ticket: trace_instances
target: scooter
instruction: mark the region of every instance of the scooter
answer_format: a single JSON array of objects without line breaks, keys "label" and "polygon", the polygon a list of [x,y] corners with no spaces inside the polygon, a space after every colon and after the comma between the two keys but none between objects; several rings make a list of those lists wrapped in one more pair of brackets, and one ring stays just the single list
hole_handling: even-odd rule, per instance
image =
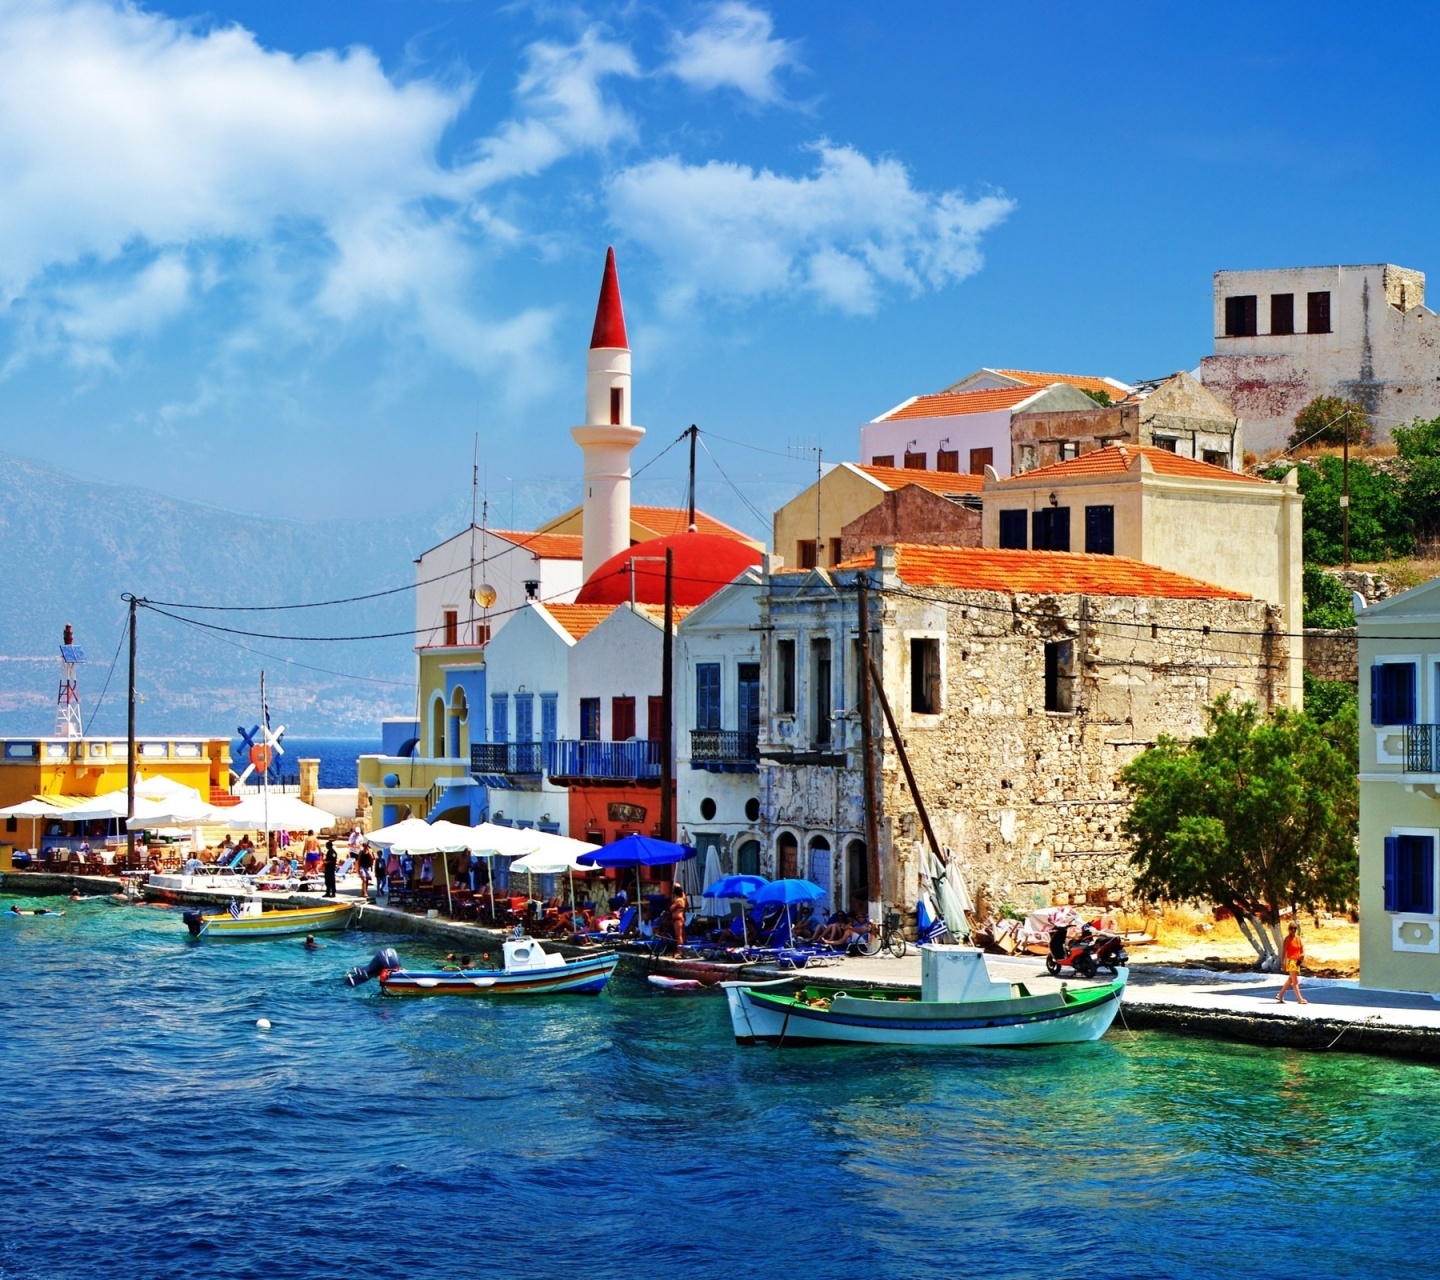
[{"label": "scooter", "polygon": [[1072,941],[1068,937],[1068,927],[1062,926],[1053,929],[1050,935],[1049,954],[1046,958],[1046,970],[1052,976],[1059,976],[1064,968],[1068,968],[1081,978],[1092,979],[1102,967],[1114,973],[1129,963],[1128,953],[1124,949],[1123,940],[1118,934],[1108,933],[1098,934],[1088,925],[1083,928],[1079,937]]}]

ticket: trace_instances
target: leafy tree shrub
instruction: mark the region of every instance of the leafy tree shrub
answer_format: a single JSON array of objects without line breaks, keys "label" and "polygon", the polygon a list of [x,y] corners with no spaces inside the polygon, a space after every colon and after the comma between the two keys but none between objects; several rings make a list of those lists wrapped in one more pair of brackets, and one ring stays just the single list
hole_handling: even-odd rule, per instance
[{"label": "leafy tree shrub", "polygon": [[1303,569],[1304,626],[1322,628],[1349,628],[1355,625],[1354,615],[1350,591],[1333,575],[1307,564]]},{"label": "leafy tree shrub", "polygon": [[1401,493],[1405,507],[1412,517],[1414,534],[1424,540],[1440,536],[1440,418],[1429,420],[1415,419],[1409,427],[1396,427],[1392,434],[1402,465]]},{"label": "leafy tree shrub", "polygon": [[1111,396],[1107,391],[1096,389],[1089,389],[1081,388],[1082,393],[1103,407],[1107,407],[1113,402]]},{"label": "leafy tree shrub", "polygon": [[1373,432],[1370,420],[1363,405],[1339,397],[1322,395],[1314,399],[1297,413],[1294,419],[1294,429],[1287,442],[1287,448],[1293,450],[1301,447],[1343,443],[1349,429],[1349,440],[1352,445],[1371,443]]},{"label": "leafy tree shrub", "polygon": [[1303,676],[1305,713],[1319,725],[1324,726],[1346,716],[1352,717],[1358,722],[1358,686],[1345,681],[1327,681],[1305,672]]},{"label": "leafy tree shrub", "polygon": [[[1414,513],[1402,491],[1402,482],[1392,474],[1365,461],[1350,460],[1350,543],[1352,560],[1372,562],[1410,554],[1413,546]],[[1324,455],[1298,467],[1298,485],[1304,497],[1303,555],[1306,563],[1337,564],[1343,560],[1342,520],[1339,500],[1343,490],[1343,459]],[[1274,467],[1266,471],[1267,478],[1282,479],[1289,467]]]},{"label": "leafy tree shrub", "polygon": [[1230,909],[1265,970],[1277,967],[1281,946],[1280,910],[1323,905],[1339,910],[1355,900],[1358,884],[1358,725],[1354,715],[1342,713],[1323,726],[1304,713],[1284,708],[1264,717],[1253,703],[1232,706],[1227,695],[1210,706],[1208,734],[1186,743],[1162,735],[1157,744],[1130,763],[1121,775],[1133,793],[1133,804],[1124,824],[1139,893],[1154,900],[1215,902]]}]

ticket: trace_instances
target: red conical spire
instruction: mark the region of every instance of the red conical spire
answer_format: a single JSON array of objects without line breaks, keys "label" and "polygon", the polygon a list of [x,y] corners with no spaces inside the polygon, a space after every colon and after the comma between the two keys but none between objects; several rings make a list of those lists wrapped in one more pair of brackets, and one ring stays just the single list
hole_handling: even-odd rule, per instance
[{"label": "red conical spire", "polygon": [[629,349],[620,294],[613,247],[609,247],[607,254],[594,327],[592,333],[591,348],[616,348]]}]

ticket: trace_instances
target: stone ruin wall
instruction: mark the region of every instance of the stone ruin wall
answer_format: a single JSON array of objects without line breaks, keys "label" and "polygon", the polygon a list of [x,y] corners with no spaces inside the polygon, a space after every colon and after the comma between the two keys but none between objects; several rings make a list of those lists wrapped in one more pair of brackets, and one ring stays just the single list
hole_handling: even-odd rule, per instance
[{"label": "stone ruin wall", "polygon": [[[947,607],[946,713],[937,727],[901,726],[939,840],[956,852],[982,915],[1007,904],[1027,909],[1078,896],[1126,902],[1131,892],[1127,851],[1120,829],[1128,803],[1118,772],[1162,733],[1186,739],[1205,731],[1205,706],[1226,691],[1268,707],[1284,684],[1286,650],[1283,635],[1206,635],[1201,628],[1250,632],[1279,631],[1278,612],[1261,602],[1061,596],[1010,597],[997,593],[954,593],[957,601]],[[915,893],[913,843],[924,838],[892,746],[887,740],[881,780],[883,803],[896,854],[909,851],[907,897]],[[1067,637],[1076,640],[1075,713],[1045,711],[1044,642]],[[888,598],[894,625],[905,627],[908,604]],[[908,691],[908,676],[897,682],[887,661],[891,698]],[[1090,614],[1083,627],[1076,622],[1083,606]]]}]

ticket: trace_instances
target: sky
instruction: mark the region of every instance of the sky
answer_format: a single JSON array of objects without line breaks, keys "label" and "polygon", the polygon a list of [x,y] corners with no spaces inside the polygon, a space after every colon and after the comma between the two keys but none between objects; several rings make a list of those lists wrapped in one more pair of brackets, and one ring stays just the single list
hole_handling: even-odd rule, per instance
[{"label": "sky", "polygon": [[[1436,122],[1424,76],[1440,43],[1440,10],[1331,4],[889,4],[848,0],[648,4],[486,3],[475,0],[224,1],[210,9],[86,0],[0,0],[0,449],[78,474],[266,515],[312,518],[423,511],[468,490],[477,432],[485,487],[501,493],[518,479],[579,478],[568,430],[581,417],[584,360],[606,246],[615,245],[634,358],[639,467],[694,421],[731,479],[804,482],[817,445],[829,461],[855,457],[860,422],[986,365],[1143,378],[1192,367],[1211,350],[1211,274],[1218,269],[1386,261],[1435,268]],[[650,475],[678,474],[676,449]]]}]

